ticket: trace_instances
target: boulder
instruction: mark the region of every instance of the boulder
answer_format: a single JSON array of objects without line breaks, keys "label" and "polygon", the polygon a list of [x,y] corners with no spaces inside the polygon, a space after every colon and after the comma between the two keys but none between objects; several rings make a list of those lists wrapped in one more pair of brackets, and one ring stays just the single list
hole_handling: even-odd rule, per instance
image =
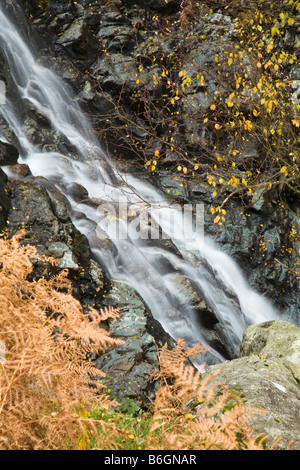
[{"label": "boulder", "polygon": [[0,141],[0,166],[12,165],[16,164],[19,157],[19,152],[16,147],[15,148],[12,144]]},{"label": "boulder", "polygon": [[276,439],[280,438],[279,448],[285,449],[290,440],[294,441],[292,450],[300,450],[300,375],[300,328],[284,321],[269,321],[258,325],[252,325],[245,331],[241,345],[239,358],[209,367],[205,375],[219,370],[217,377],[213,379],[212,383],[220,383],[224,384],[238,395],[247,403],[266,411],[266,413],[256,415],[249,424],[258,433],[264,433],[270,436],[268,445]]},{"label": "boulder", "polygon": [[10,206],[10,201],[6,191],[7,177],[6,175],[0,167],[0,232],[4,229],[7,216]]},{"label": "boulder", "polygon": [[121,309],[120,314],[120,319],[109,321],[109,331],[112,336],[124,340],[123,344],[107,351],[96,360],[96,366],[107,375],[102,380],[111,391],[114,397],[122,402],[127,398],[133,399],[141,407],[149,406],[149,401],[154,399],[158,384],[149,380],[151,372],[159,367],[158,347],[166,343],[174,347],[172,339],[168,336],[151,316],[137,293],[131,288],[123,283],[113,281],[111,290],[105,300],[105,304],[116,306]]}]

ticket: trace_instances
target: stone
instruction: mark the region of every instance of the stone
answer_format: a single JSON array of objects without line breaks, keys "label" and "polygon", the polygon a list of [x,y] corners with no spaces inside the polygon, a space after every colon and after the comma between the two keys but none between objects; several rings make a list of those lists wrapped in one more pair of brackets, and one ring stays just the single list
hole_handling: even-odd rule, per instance
[{"label": "stone", "polygon": [[85,201],[89,198],[89,194],[86,188],[81,185],[77,183],[73,183],[68,186],[68,193],[73,197],[76,202],[80,202]]},{"label": "stone", "polygon": [[133,399],[143,408],[149,400],[154,397],[157,384],[150,382],[150,372],[159,367],[159,361],[156,341],[149,331],[147,313],[145,306],[135,291],[131,288],[119,282],[113,281],[111,290],[104,303],[107,305],[113,305],[120,308],[120,319],[109,321],[109,331],[112,336],[123,340],[124,344],[111,349],[100,356],[96,361],[96,366],[107,375],[103,380],[105,385],[110,388],[117,400],[123,401],[126,397]]},{"label": "stone", "polygon": [[285,449],[290,440],[294,440],[292,450],[300,450],[300,420],[299,416],[300,404],[300,329],[288,322],[276,321],[271,321],[256,325],[252,325],[245,331],[240,350],[240,357],[236,359],[212,366],[206,370],[205,377],[209,374],[219,371],[218,375],[212,380],[211,384],[222,383],[241,397],[246,402],[266,412],[262,414],[256,414],[249,424],[257,434],[264,433],[269,435],[268,445],[280,438],[279,448]]},{"label": "stone", "polygon": [[252,354],[259,355],[267,359],[277,359],[281,361],[287,369],[289,369],[294,378],[300,383],[300,328],[299,328],[288,322],[280,321],[271,321],[256,325],[251,326],[245,331],[240,350],[241,356],[248,356]]},{"label": "stone", "polygon": [[[43,186],[35,186],[27,182],[12,181],[8,184],[11,196],[11,204],[12,208],[9,214],[9,230],[11,235],[17,232],[21,227],[25,229],[27,238],[37,246],[38,253],[42,255],[50,255],[48,248],[51,244],[56,242],[63,243],[72,251],[73,243],[72,236],[74,229],[70,219],[65,219],[66,210],[61,202],[53,203],[54,197],[52,201]],[[59,219],[56,214],[62,215]]]},{"label": "stone", "polygon": [[16,147],[9,143],[0,141],[0,166],[13,165],[17,163],[19,156],[19,152]]},{"label": "stone", "polygon": [[31,175],[31,171],[28,165],[26,164],[16,164],[14,165],[9,165],[7,168],[8,172],[10,172],[13,176],[15,178],[23,178],[27,176]]},{"label": "stone", "polygon": [[7,177],[6,175],[0,167],[0,232],[1,230],[1,233],[5,226],[6,220],[10,207],[10,200],[7,194],[6,188],[7,182]]},{"label": "stone", "polygon": [[78,264],[73,261],[73,256],[72,252],[66,244],[59,242],[55,242],[57,243],[51,243],[48,247],[48,252],[54,257],[58,259],[59,259],[59,268],[64,269],[77,269],[79,268]]}]

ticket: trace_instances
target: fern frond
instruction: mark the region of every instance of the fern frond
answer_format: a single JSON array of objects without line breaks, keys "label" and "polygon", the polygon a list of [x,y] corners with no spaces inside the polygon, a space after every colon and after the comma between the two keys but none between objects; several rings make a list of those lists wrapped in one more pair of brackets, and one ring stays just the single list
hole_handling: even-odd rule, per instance
[{"label": "fern frond", "polygon": [[[38,258],[35,248],[29,245],[22,246],[20,242],[25,233],[19,233],[10,240],[0,239],[0,339],[5,345],[5,362],[0,365],[0,449],[48,449],[77,448],[87,444],[90,431],[95,433],[97,423],[82,414],[82,410],[91,408],[94,401],[105,406],[112,406],[113,402],[103,392],[103,385],[92,377],[100,378],[103,374],[88,361],[88,353],[103,352],[107,347],[119,345],[121,341],[110,337],[107,331],[99,327],[100,322],[108,318],[114,319],[118,317],[118,310],[111,307],[99,312],[93,308],[88,314],[84,314],[81,305],[72,295],[72,287],[65,270],[49,280],[43,279],[28,281],[33,270],[32,260]],[[108,427],[107,439],[95,437],[97,443],[105,448],[116,447],[110,440],[120,432],[107,423],[102,423],[103,427]]]},{"label": "fern frond", "polygon": [[[162,447],[169,450],[235,450],[240,449],[263,450],[263,444],[269,436],[263,435],[257,436],[249,424],[254,415],[260,413],[266,413],[262,410],[243,403],[237,395],[230,392],[225,385],[214,383],[219,371],[205,377],[201,378],[201,368],[197,372],[194,367],[186,363],[190,354],[199,354],[199,346],[186,351],[183,340],[179,340],[173,350],[168,350],[166,345],[160,350],[160,359],[161,369],[154,374],[156,379],[160,379],[160,388],[156,397],[154,415],[152,424],[148,439],[148,448],[152,450]],[[205,349],[200,347],[200,352]],[[157,436],[161,436],[159,440]]]}]

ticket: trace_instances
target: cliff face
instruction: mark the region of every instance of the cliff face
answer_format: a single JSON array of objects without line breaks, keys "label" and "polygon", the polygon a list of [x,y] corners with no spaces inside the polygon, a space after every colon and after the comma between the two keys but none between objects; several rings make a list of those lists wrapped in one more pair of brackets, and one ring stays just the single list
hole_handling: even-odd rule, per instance
[{"label": "cliff face", "polygon": [[300,329],[286,322],[274,321],[252,326],[245,331],[241,347],[240,358],[209,368],[207,374],[220,370],[217,381],[227,385],[229,389],[241,396],[248,402],[262,409],[266,412],[254,418],[252,425],[257,432],[265,432],[275,439],[282,438],[281,448],[285,448],[288,441],[294,441],[293,448],[300,449],[299,435],[300,423],[299,417],[300,393],[299,381],[300,349]]}]

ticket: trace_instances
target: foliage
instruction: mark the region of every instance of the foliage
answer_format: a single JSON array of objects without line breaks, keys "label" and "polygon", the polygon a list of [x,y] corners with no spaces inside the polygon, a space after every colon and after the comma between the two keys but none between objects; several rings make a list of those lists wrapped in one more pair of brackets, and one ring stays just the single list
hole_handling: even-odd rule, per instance
[{"label": "foliage", "polygon": [[[300,194],[299,167],[299,104],[293,88],[292,70],[296,63],[296,55],[300,44],[294,42],[299,30],[300,1],[296,0],[282,0],[272,3],[265,0],[219,2],[209,1],[205,4],[192,0],[183,0],[179,14],[169,18],[155,14],[150,18],[145,18],[142,32],[136,31],[138,53],[134,59],[136,71],[135,84],[125,82],[117,95],[113,99],[103,90],[115,109],[109,117],[105,117],[105,138],[110,133],[119,136],[119,156],[127,149],[127,162],[130,153],[139,158],[147,170],[152,174],[161,169],[187,177],[202,179],[214,186],[214,196],[222,200],[211,209],[216,223],[222,224],[225,219],[222,209],[232,196],[240,195],[250,206],[255,190],[275,188]],[[110,56],[109,48],[104,49],[103,54]]]},{"label": "foliage", "polygon": [[80,304],[72,295],[72,287],[64,270],[51,279],[33,279],[33,261],[53,262],[52,259],[39,259],[33,246],[19,244],[25,233],[21,232],[10,240],[0,239],[0,344],[5,345],[5,357],[0,349],[0,446],[1,450],[112,449],[134,450],[149,449],[185,449],[198,450],[263,449],[266,443],[267,436],[256,436],[248,423],[254,414],[263,412],[242,402],[242,398],[219,384],[210,386],[210,382],[215,376],[203,379],[200,371],[196,371],[187,360],[206,349],[198,345],[187,351],[183,341],[179,339],[175,349],[169,350],[164,346],[160,353],[160,369],[153,372],[153,379],[160,379],[161,383],[152,411],[143,412],[130,397],[120,404],[111,399],[101,383],[102,373],[88,360],[91,354],[119,344],[120,340],[112,338],[99,324],[108,318],[116,319],[119,311],[110,307],[99,312],[92,308],[88,314],[84,314]]},{"label": "foliage", "polygon": [[[117,443],[122,450],[145,450],[146,448],[147,440],[152,421],[152,413],[143,411],[140,410],[137,414],[133,415],[130,410],[122,410],[121,407],[104,409],[100,407],[96,408],[91,414],[91,417],[96,420],[103,421],[109,423],[114,423],[123,433],[116,437]],[[103,431],[103,427],[99,426],[97,431],[101,437],[105,434],[105,428]],[[89,448],[94,449],[94,440],[92,436]]]},{"label": "foliage", "polygon": [[[108,309],[101,312],[91,309],[88,315],[84,315],[80,304],[72,295],[72,287],[63,270],[49,281],[42,279],[29,281],[28,278],[33,272],[32,260],[37,258],[35,247],[19,245],[22,233],[9,240],[0,239],[0,339],[5,346],[5,360],[0,363],[0,449],[36,449],[87,448],[90,434],[97,435],[95,423],[86,410],[92,410],[94,402],[101,403],[104,408],[113,404],[102,391],[101,382],[93,379],[102,375],[101,371],[92,367],[88,359],[91,352],[99,352],[120,342],[111,338],[105,330],[99,327],[99,323],[107,318],[117,318],[118,310]],[[113,424],[101,423],[105,428],[109,428],[110,440],[96,438],[97,447],[115,447],[112,437],[119,433]]]},{"label": "foliage", "polygon": [[160,364],[160,370],[155,377],[161,379],[161,385],[156,400],[153,420],[148,439],[148,445],[150,449],[164,448],[171,450],[263,450],[268,436],[264,435],[256,435],[248,423],[254,415],[264,413],[261,409],[246,405],[238,395],[229,391],[224,385],[210,383],[215,377],[217,373],[201,379],[201,370],[195,372],[194,368],[186,363],[187,358],[198,354],[204,349],[198,346],[186,351],[183,340],[179,340],[175,350],[170,351],[165,347],[161,349]]}]

